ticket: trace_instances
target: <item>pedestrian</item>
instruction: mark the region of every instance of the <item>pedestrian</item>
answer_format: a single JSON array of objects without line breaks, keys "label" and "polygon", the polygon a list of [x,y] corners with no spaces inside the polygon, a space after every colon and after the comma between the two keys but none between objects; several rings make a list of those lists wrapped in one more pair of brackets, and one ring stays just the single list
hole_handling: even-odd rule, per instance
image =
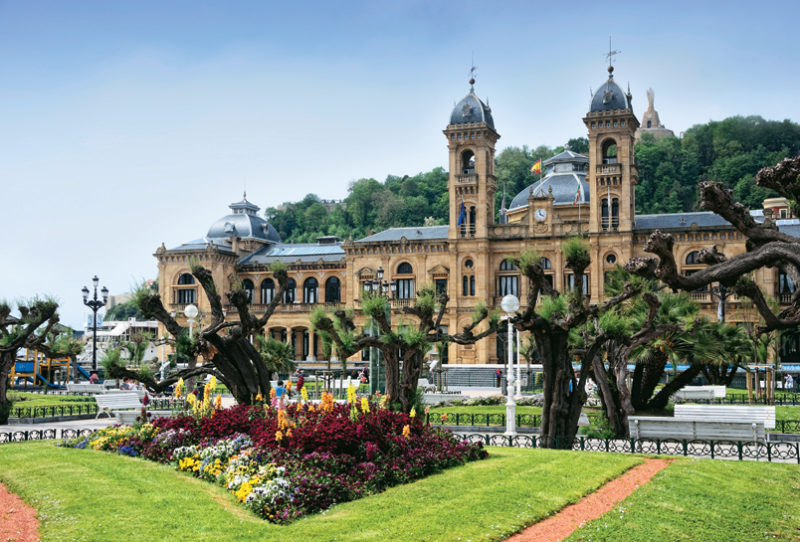
[{"label": "pedestrian", "polygon": [[792,391],[794,387],[794,380],[791,374],[787,373],[784,380],[784,391]]},{"label": "pedestrian", "polygon": [[99,376],[97,372],[96,371],[92,371],[89,378],[89,383],[92,384],[98,384],[99,382]]},{"label": "pedestrian", "polygon": [[273,405],[282,410],[284,407],[284,397],[286,394],[286,390],[283,380],[278,380],[277,385],[275,388],[275,404]]},{"label": "pedestrian", "polygon": [[496,381],[496,387],[501,387],[502,373],[503,372],[499,369],[497,369],[495,373]]}]

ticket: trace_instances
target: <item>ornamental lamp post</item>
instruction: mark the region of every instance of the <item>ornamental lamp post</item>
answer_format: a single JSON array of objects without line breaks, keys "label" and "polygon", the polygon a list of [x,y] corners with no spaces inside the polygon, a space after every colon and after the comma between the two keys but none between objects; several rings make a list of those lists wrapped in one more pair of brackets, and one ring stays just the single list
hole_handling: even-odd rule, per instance
[{"label": "ornamental lamp post", "polygon": [[512,294],[508,294],[500,301],[501,308],[506,314],[506,318],[508,323],[507,356],[507,382],[506,393],[507,397],[506,408],[506,430],[505,435],[512,437],[516,435],[516,405],[514,397],[513,347],[513,330],[512,317],[520,307],[520,303],[518,298]]},{"label": "ornamental lamp post", "polygon": [[106,305],[109,293],[108,289],[104,286],[101,290],[102,300],[98,299],[98,291],[99,279],[96,274],[92,279],[93,285],[93,298],[89,299],[90,290],[85,285],[82,289],[83,299],[84,305],[88,306],[93,312],[92,330],[93,332],[92,365],[92,371],[97,371],[96,348],[97,320],[97,314],[98,310]]},{"label": "ornamental lamp post", "polygon": [[190,339],[194,338],[193,337],[193,326],[195,319],[199,313],[198,308],[193,304],[188,304],[184,309],[184,314],[188,320],[189,324],[189,329]]}]

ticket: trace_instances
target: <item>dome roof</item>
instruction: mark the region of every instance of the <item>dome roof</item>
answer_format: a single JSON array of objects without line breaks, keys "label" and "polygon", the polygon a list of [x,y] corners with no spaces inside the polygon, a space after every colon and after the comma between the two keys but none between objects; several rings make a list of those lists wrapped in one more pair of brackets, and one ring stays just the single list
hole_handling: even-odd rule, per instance
[{"label": "dome roof", "polygon": [[471,86],[470,93],[457,103],[452,112],[449,124],[454,125],[481,122],[486,122],[490,127],[494,128],[494,124],[490,107],[482,102],[474,92],[474,87]]},{"label": "dome roof", "polygon": [[545,177],[526,188],[516,195],[509,206],[509,210],[527,206],[531,189],[534,196],[549,196],[551,188],[554,201],[554,205],[574,204],[577,196],[580,192],[578,203],[589,203],[589,186],[585,179],[585,174],[578,172],[560,174],[552,174]]},{"label": "dome roof", "polygon": [[244,239],[250,238],[277,243],[281,242],[280,236],[273,226],[257,215],[259,207],[247,201],[246,197],[241,201],[228,206],[233,212],[219,219],[212,224],[206,235],[207,240],[215,240],[228,239],[234,236]]},{"label": "dome roof", "polygon": [[593,95],[590,108],[590,112],[592,112],[631,109],[631,97],[630,92],[626,95],[613,79],[613,67],[609,67],[609,77]]}]

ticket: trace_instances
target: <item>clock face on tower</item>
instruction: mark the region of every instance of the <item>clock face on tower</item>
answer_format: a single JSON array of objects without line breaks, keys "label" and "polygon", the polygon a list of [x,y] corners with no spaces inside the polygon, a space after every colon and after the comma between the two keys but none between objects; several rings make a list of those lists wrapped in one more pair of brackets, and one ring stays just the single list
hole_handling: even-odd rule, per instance
[{"label": "clock face on tower", "polygon": [[535,211],[534,215],[536,219],[536,220],[541,221],[545,220],[547,213],[545,209],[540,208]]}]

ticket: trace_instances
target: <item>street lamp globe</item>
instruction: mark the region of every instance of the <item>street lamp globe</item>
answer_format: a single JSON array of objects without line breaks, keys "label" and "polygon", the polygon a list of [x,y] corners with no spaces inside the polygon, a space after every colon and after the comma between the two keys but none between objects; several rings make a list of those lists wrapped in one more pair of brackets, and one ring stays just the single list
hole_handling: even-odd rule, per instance
[{"label": "street lamp globe", "polygon": [[512,294],[506,294],[501,301],[501,307],[504,312],[510,315],[516,312],[520,308],[520,303],[518,298]]},{"label": "street lamp globe", "polygon": [[199,312],[197,307],[193,304],[188,304],[184,309],[184,314],[187,318],[191,319],[196,318]]}]

